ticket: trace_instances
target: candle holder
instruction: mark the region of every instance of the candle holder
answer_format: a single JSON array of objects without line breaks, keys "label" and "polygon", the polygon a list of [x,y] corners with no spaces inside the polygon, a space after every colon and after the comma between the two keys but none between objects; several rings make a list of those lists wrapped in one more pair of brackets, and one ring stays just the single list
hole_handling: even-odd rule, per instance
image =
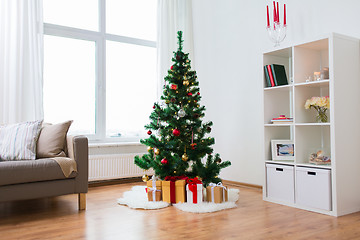
[{"label": "candle holder", "polygon": [[269,26],[267,28],[268,34],[272,42],[273,41],[275,43],[274,47],[276,47],[280,46],[280,42],[282,42],[285,38],[286,37],[287,25],[285,24],[281,25],[279,22],[275,22],[273,27]]}]

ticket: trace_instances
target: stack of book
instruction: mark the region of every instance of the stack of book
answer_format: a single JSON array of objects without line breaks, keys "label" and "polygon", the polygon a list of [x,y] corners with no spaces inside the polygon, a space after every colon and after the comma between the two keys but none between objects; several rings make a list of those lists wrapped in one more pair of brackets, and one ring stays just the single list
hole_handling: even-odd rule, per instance
[{"label": "stack of book", "polygon": [[267,87],[272,87],[276,86],[287,85],[288,83],[284,65],[270,64],[272,65],[266,65],[264,66],[264,70],[266,82]]},{"label": "stack of book", "polygon": [[289,118],[284,115],[280,115],[279,117],[275,118],[274,118],[271,120],[272,124],[288,124],[293,122],[293,118]]}]

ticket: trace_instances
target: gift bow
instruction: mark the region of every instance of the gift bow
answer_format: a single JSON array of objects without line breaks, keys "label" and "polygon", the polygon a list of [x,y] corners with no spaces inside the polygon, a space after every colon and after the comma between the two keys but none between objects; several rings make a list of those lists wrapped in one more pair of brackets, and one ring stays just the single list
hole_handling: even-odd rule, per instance
[{"label": "gift bow", "polygon": [[188,178],[187,180],[187,184],[191,185],[202,184],[201,180],[200,180],[196,177],[194,178]]},{"label": "gift bow", "polygon": [[185,176],[166,176],[164,180],[166,181],[170,181],[174,182],[178,180],[187,180],[187,177]]},{"label": "gift bow", "polygon": [[214,202],[214,188],[217,187],[222,187],[223,189],[223,201],[225,201],[225,191],[226,187],[222,185],[222,182],[220,182],[216,184],[214,183],[210,183],[209,186],[211,186],[211,196],[213,204]]}]

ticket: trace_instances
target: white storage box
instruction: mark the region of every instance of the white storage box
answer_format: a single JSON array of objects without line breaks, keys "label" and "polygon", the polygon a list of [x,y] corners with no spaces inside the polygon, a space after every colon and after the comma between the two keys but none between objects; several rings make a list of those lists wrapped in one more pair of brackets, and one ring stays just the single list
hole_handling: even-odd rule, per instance
[{"label": "white storage box", "polygon": [[332,210],[331,195],[331,170],[329,169],[310,168],[304,167],[297,167],[296,172],[296,203],[300,206],[305,206],[319,209],[328,210],[328,211]]},{"label": "white storage box", "polygon": [[293,166],[274,164],[266,164],[266,169],[267,177],[266,175],[267,187],[267,196],[269,200],[273,200],[290,203],[294,203],[294,168]]}]

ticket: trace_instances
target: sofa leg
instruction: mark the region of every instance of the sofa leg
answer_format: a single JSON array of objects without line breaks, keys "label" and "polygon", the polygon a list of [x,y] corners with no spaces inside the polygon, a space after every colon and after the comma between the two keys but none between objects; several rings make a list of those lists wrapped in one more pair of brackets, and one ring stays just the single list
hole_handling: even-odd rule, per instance
[{"label": "sofa leg", "polygon": [[86,208],[86,193],[79,193],[78,196],[78,209],[81,210],[85,210]]}]

